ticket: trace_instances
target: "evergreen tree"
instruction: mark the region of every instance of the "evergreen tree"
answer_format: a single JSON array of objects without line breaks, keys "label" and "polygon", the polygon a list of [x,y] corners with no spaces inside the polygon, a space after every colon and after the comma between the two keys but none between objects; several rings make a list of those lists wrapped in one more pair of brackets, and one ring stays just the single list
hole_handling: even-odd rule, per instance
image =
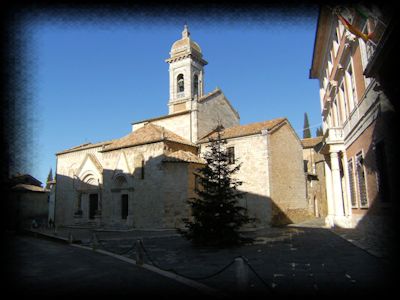
[{"label": "evergreen tree", "polygon": [[48,189],[50,189],[50,185],[49,182],[53,180],[52,169],[53,168],[51,168],[47,177],[46,184],[45,188]]},{"label": "evergreen tree", "polygon": [[318,129],[317,127],[316,134],[316,136],[322,136],[323,134],[323,130],[321,125]]},{"label": "evergreen tree", "polygon": [[304,119],[303,134],[303,138],[311,138],[311,134],[309,122],[307,113],[304,113]]},{"label": "evergreen tree", "polygon": [[[217,136],[215,139],[210,139],[209,149],[203,156],[207,162],[206,166],[198,170],[200,188],[195,191],[198,197],[189,199],[188,202],[192,211],[192,221],[184,219],[187,230],[179,230],[183,235],[197,245],[222,246],[229,246],[251,241],[240,236],[238,231],[241,226],[255,220],[247,216],[247,209],[238,205],[238,199],[242,198],[244,194],[236,189],[243,183],[231,176],[239,171],[241,164],[230,164],[230,157],[225,146],[226,140],[221,139],[221,129],[220,125],[216,130]],[[236,159],[232,160],[236,163]]]}]

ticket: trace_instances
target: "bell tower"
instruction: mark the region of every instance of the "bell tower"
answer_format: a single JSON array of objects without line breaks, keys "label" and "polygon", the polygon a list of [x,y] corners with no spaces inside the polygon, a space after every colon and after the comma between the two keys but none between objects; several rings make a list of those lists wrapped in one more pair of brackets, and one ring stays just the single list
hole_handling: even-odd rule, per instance
[{"label": "bell tower", "polygon": [[190,33],[187,25],[185,25],[182,34],[182,38],[173,44],[170,53],[170,57],[166,61],[169,65],[169,91],[169,114],[171,114],[192,109],[191,101],[198,101],[196,100],[204,94],[204,66],[208,63],[202,58],[202,54],[200,46],[190,38]]}]

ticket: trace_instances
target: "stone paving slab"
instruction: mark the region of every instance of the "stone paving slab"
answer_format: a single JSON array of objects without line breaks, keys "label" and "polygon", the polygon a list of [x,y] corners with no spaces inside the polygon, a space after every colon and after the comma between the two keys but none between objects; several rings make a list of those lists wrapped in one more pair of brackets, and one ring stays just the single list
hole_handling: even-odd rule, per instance
[{"label": "stone paving slab", "polygon": [[[96,232],[96,236],[99,241],[99,248],[111,252],[124,255],[132,258],[136,257],[136,240],[141,239],[148,255],[144,257],[147,264],[153,263],[163,269],[171,270],[183,276],[198,278],[213,274],[230,264],[235,257],[242,256],[247,259],[252,269],[247,268],[248,280],[246,293],[265,294],[279,294],[326,295],[348,293],[370,294],[392,288],[391,264],[384,260],[374,256],[348,242],[330,230],[323,228],[297,228],[290,227],[286,228],[274,228],[242,233],[256,238],[255,243],[227,249],[219,249],[203,247],[193,247],[191,243],[172,230],[155,232],[145,231],[117,232]],[[233,295],[238,292],[237,271],[234,264],[219,274],[199,281],[211,287]],[[85,245],[90,246],[94,231],[64,229],[57,232],[58,236],[67,236],[70,232]]]}]

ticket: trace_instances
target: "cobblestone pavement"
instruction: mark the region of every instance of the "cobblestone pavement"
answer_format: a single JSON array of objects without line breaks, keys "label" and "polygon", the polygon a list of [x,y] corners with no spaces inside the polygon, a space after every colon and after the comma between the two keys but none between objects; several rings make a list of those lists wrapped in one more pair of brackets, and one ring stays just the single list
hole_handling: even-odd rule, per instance
[{"label": "cobblestone pavement", "polygon": [[142,297],[140,296],[174,299],[183,295],[191,299],[204,298],[204,294],[197,289],[146,269],[97,252],[89,251],[76,247],[72,247],[67,244],[44,239],[35,238],[24,235],[10,235],[8,241],[3,250],[7,249],[5,257],[6,265],[1,266],[6,275],[1,282],[4,284],[3,293],[11,295],[15,298],[24,297],[45,298],[50,297],[55,298],[68,296],[69,298],[82,297],[93,297],[102,296],[128,296]]},{"label": "cobblestone pavement", "polygon": [[[247,278],[245,293],[286,295],[284,294],[325,295],[350,293],[370,295],[375,292],[379,293],[392,288],[392,264],[386,259],[374,256],[344,239],[342,236],[316,224],[303,224],[296,227],[274,228],[246,232],[242,234],[255,238],[254,243],[233,248],[221,249],[202,247],[194,247],[173,230],[155,231],[136,231],[120,232],[92,231],[85,229],[58,229],[57,236],[67,238],[70,231],[76,240],[80,240],[83,245],[91,246],[94,232],[100,249],[136,259],[136,241],[141,238],[145,250],[144,259],[146,264],[153,264],[163,269],[168,270],[189,278],[193,278],[202,283],[231,295],[244,291],[237,278],[237,264],[231,264],[236,256],[244,256],[248,263],[244,269],[248,275],[240,278]],[[210,276],[225,268],[222,273]]]},{"label": "cobblestone pavement", "polygon": [[[374,230],[362,228],[350,229],[335,227],[329,230],[343,238],[349,242],[373,255],[387,260],[391,260],[391,256],[393,256],[394,242],[396,240],[395,231],[392,226],[384,228],[375,228]],[[315,219],[298,224],[290,225],[290,227],[299,228],[326,228],[323,219]]]}]

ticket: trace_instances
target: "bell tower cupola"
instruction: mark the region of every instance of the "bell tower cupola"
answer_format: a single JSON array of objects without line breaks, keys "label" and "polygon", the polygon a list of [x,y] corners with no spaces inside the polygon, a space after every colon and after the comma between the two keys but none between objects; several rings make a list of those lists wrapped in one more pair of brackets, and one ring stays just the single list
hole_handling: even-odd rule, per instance
[{"label": "bell tower cupola", "polygon": [[196,100],[204,94],[204,66],[208,63],[201,57],[203,56],[199,45],[191,39],[189,29],[185,24],[182,33],[182,38],[176,41],[171,47],[170,56],[166,61],[169,65],[169,114],[191,109],[191,102]]}]

